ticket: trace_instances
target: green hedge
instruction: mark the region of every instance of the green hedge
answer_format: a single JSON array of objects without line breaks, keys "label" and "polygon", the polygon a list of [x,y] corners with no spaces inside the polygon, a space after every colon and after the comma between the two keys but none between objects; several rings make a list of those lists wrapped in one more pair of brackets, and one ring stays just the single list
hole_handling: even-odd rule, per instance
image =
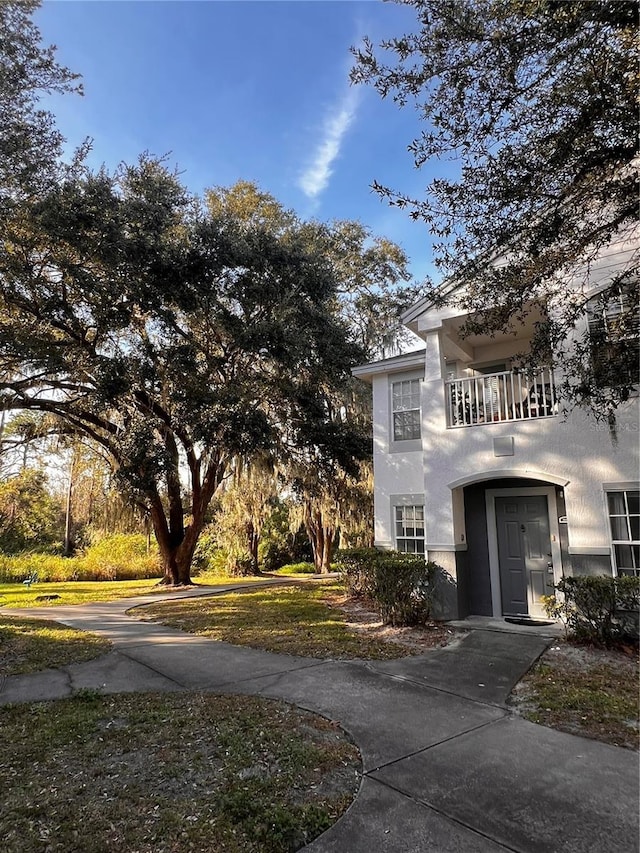
[{"label": "green hedge", "polygon": [[350,595],[357,597],[374,597],[374,588],[375,566],[380,564],[382,553],[374,548],[361,548],[359,549],[346,549],[337,551],[334,558],[334,568],[341,573],[343,581]]},{"label": "green hedge", "polygon": [[147,544],[145,535],[116,534],[105,538],[90,547],[81,555],[69,558],[58,555],[38,553],[25,553],[9,556],[0,554],[0,583],[19,583],[35,572],[40,582],[136,580],[160,577],[161,570],[156,547],[147,554]]},{"label": "green hedge", "polygon": [[561,599],[555,596],[548,597],[545,606],[549,615],[564,621],[568,633],[580,640],[610,645],[622,639],[638,639],[638,617],[640,606],[640,578],[627,576],[616,577],[602,576],[575,576],[562,578],[554,588],[563,595]]},{"label": "green hedge", "polygon": [[297,563],[290,563],[281,567],[274,572],[277,574],[289,575],[304,574],[316,574],[316,569],[313,563],[309,562],[299,562]]},{"label": "green hedge", "polygon": [[378,551],[374,549],[352,549],[337,552],[335,566],[342,574],[346,588],[351,595],[373,599],[384,622],[396,626],[423,624],[430,620],[435,588],[436,577],[439,567],[434,563],[425,561],[424,556],[405,554],[394,551]]}]

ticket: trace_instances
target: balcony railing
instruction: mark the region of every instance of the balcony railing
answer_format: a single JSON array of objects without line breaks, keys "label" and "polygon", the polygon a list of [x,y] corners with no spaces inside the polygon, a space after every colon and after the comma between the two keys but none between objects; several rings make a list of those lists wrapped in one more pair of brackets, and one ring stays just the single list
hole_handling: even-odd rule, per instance
[{"label": "balcony railing", "polygon": [[447,409],[447,427],[452,428],[463,427],[498,422],[528,420],[555,416],[559,412],[552,370],[546,367],[529,373],[503,372],[462,379],[449,380],[445,382],[445,398]]}]

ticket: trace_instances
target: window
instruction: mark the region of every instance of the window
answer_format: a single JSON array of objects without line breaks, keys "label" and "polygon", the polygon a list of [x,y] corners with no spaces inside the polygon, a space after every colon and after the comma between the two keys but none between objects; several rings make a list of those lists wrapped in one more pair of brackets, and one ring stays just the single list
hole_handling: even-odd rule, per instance
[{"label": "window", "polygon": [[396,549],[401,552],[415,554],[425,554],[425,546],[424,507],[417,505],[395,506],[395,527]]},{"label": "window", "polygon": [[640,347],[637,282],[621,285],[618,292],[614,293],[605,292],[589,300],[587,304],[587,313],[588,327],[591,346],[591,355],[595,381],[598,387],[614,387],[624,383],[634,385],[638,383],[638,369],[640,353]]},{"label": "window", "polygon": [[481,380],[482,394],[482,402],[478,401],[480,410],[479,414],[482,420],[491,421],[508,419],[502,416],[504,379],[496,374],[504,374],[507,368],[505,363],[474,367],[474,373],[486,377]]},{"label": "window", "polygon": [[400,441],[420,439],[421,435],[420,414],[420,379],[410,379],[392,383],[393,441]]},{"label": "window", "polygon": [[607,497],[613,549],[614,565],[617,575],[625,575],[640,576],[640,490],[622,490],[608,492]]}]

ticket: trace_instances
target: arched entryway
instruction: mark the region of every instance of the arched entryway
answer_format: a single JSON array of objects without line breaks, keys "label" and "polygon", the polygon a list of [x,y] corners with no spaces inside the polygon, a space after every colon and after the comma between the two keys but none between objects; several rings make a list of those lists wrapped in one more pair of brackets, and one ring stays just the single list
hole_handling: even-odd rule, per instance
[{"label": "arched entryway", "polygon": [[542,475],[532,476],[502,476],[489,475],[450,485],[457,491],[458,505],[463,505],[463,518],[459,518],[467,548],[460,556],[458,568],[458,596],[461,615],[545,617],[543,597],[553,592],[553,586],[563,574],[563,536],[560,525],[564,515],[564,481]]}]

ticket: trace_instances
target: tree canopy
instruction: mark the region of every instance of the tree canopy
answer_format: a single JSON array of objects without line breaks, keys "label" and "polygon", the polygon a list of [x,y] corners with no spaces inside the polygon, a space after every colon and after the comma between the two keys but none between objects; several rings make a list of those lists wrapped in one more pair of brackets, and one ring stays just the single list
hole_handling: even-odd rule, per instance
[{"label": "tree canopy", "polygon": [[325,223],[314,219],[300,224],[295,213],[286,208],[271,195],[249,181],[239,181],[231,187],[217,187],[205,193],[207,207],[214,216],[226,211],[247,229],[258,227],[268,227],[281,234],[296,223],[304,228],[301,232],[315,251],[321,252],[331,265],[337,284],[333,311],[347,323],[369,360],[394,354],[409,339],[399,322],[399,315],[423,294],[424,289],[411,281],[406,254],[400,246],[387,238],[373,234],[368,227],[355,220],[339,220]]},{"label": "tree canopy", "polygon": [[[472,332],[506,330],[523,317],[533,299],[549,305],[549,317],[539,327],[531,358],[538,360],[550,351],[566,369],[565,399],[610,412],[629,395],[631,374],[637,377],[637,256],[610,281],[601,302],[615,299],[624,309],[610,329],[618,362],[634,370],[621,369],[607,384],[599,381],[590,343],[585,336],[573,351],[565,343],[587,308],[587,293],[568,301],[564,281],[580,265],[586,265],[636,218],[638,191],[637,151],[638,5],[621,0],[458,0],[396,0],[416,11],[415,30],[386,40],[377,47],[368,39],[355,52],[354,82],[372,84],[381,95],[416,110],[423,129],[407,147],[417,168],[428,168],[434,176],[421,199],[374,184],[381,195],[427,225],[433,236],[437,263],[463,286],[464,306],[474,313]],[[442,162],[458,164],[459,174],[447,178]],[[501,256],[509,262],[494,266],[487,262]]]},{"label": "tree canopy", "polygon": [[[0,256],[0,385],[5,407],[48,412],[104,447],[113,459],[120,481],[150,514],[164,561],[167,579],[187,583],[190,563],[209,503],[234,458],[265,450],[282,457],[306,453],[310,448],[349,471],[366,451],[360,433],[345,420],[333,417],[327,401],[350,378],[349,369],[363,355],[332,310],[337,284],[330,262],[308,242],[304,225],[296,221],[281,231],[255,223],[249,230],[225,207],[214,214],[187,193],[176,177],[157,161],[144,156],[136,166],[123,167],[114,174],[73,173],[36,199],[22,205],[6,223],[6,238]],[[187,472],[188,488],[183,490],[180,478]]]},{"label": "tree canopy", "polygon": [[285,466],[295,480],[357,476],[359,462],[370,453],[364,413],[349,368],[374,353],[388,321],[417,294],[407,283],[407,259],[398,247],[355,222],[305,222],[248,181],[208,191],[203,200],[189,193],[162,161],[145,155],[134,165],[93,172],[86,166],[84,146],[70,164],[62,161],[62,139],[52,115],[40,105],[43,92],[78,92],[77,76],[56,62],[54,47],[43,47],[31,16],[38,3],[9,1],[0,6],[0,203],[4,233],[0,246],[0,411],[19,411],[26,424],[46,423],[48,431],[83,436],[110,459],[122,490],[152,520],[168,583],[188,583],[191,560],[212,496],[237,465],[259,456]]},{"label": "tree canopy", "polygon": [[[214,213],[230,212],[249,229],[265,225],[282,234],[297,222],[303,237],[312,251],[325,258],[337,283],[336,290],[329,304],[330,312],[347,326],[361,348],[363,358],[372,359],[395,354],[403,344],[403,331],[398,319],[400,313],[422,294],[421,287],[409,283],[408,262],[402,248],[388,239],[373,235],[367,227],[356,221],[343,220],[326,223],[315,221],[299,223],[294,213],[284,208],[270,195],[249,182],[242,181],[230,188],[219,188],[206,194],[208,209]],[[317,571],[329,572],[334,546],[341,536],[366,538],[365,529],[372,526],[373,502],[370,461],[362,462],[357,469],[347,469],[320,446],[307,445],[278,465],[278,477],[294,497],[293,524],[303,524],[311,544]],[[370,398],[359,381],[351,380],[338,387],[323,389],[324,406],[329,419],[338,426],[347,420],[355,434],[365,437],[370,457]],[[257,468],[241,462],[244,478],[241,498],[231,493],[225,505],[226,513],[218,517],[225,528],[231,523],[250,530],[250,545],[243,538],[242,550],[253,554],[247,565],[256,565],[260,527],[255,497],[263,496],[256,502],[264,506],[265,492],[254,493],[249,480],[264,471],[263,458]],[[274,493],[278,491],[274,477]]]},{"label": "tree canopy", "polygon": [[9,201],[15,201],[23,195],[36,192],[55,179],[63,139],[50,112],[40,106],[40,97],[46,93],[82,92],[79,76],[57,62],[55,56],[55,47],[42,45],[39,31],[32,19],[33,12],[41,4],[35,0],[5,0],[0,5],[0,212]]},{"label": "tree canopy", "polygon": [[46,479],[42,471],[24,470],[14,476],[0,481],[0,549],[4,552],[10,553],[34,547],[52,546],[57,534],[58,511],[54,500],[46,490]]}]

